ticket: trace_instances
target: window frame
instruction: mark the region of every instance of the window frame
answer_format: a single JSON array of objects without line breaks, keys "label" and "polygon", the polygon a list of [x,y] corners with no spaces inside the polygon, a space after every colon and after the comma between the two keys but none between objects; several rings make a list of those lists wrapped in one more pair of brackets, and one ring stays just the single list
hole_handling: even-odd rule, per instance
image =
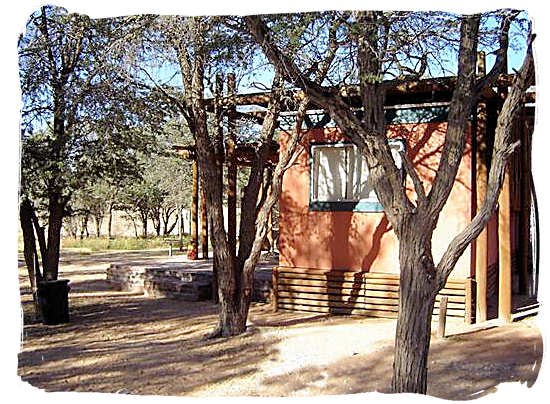
[{"label": "window frame", "polygon": [[[309,207],[310,211],[342,211],[365,212],[384,212],[382,204],[378,200],[377,196],[375,201],[371,198],[353,199],[345,198],[341,200],[334,201],[320,200],[314,197],[318,192],[315,187],[317,186],[319,172],[317,167],[319,163],[316,160],[316,150],[329,147],[342,148],[349,148],[353,150],[354,160],[353,166],[349,161],[347,171],[353,170],[353,175],[346,182],[346,196],[349,195],[347,191],[351,183],[352,194],[357,184],[356,180],[357,170],[356,156],[360,155],[359,149],[354,143],[347,141],[339,142],[312,142],[309,146],[309,173],[310,177],[309,196]],[[406,143],[404,139],[400,138],[388,139],[390,146],[398,145],[398,151],[406,151]],[[399,169],[403,179],[403,169],[402,162],[399,160]]]}]

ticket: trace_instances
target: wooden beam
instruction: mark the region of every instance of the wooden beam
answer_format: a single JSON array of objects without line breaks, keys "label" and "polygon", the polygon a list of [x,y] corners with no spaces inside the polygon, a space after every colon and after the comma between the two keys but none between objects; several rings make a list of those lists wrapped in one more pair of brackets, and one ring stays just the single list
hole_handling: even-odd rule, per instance
[{"label": "wooden beam", "polygon": [[[475,142],[475,179],[476,203],[476,212],[481,207],[486,196],[487,188],[488,169],[487,164],[487,105],[484,103],[479,103],[477,107]],[[476,310],[476,322],[483,322],[487,320],[487,279],[488,257],[488,231],[486,225],[474,243],[475,249]]]},{"label": "wooden beam", "polygon": [[187,255],[188,259],[194,260],[198,258],[198,244],[197,246],[198,238],[198,184],[199,180],[198,167],[196,160],[194,160],[192,166],[193,172],[192,193],[191,216],[191,236],[190,243],[188,246]]},{"label": "wooden beam", "polygon": [[510,220],[511,216],[510,201],[510,175],[507,168],[499,199],[498,222],[499,258],[499,279],[498,302],[498,318],[507,323],[511,322],[511,298],[512,294],[511,281],[512,266],[511,243],[511,235]]},{"label": "wooden beam", "polygon": [[[512,162],[510,158],[506,169],[501,192],[499,196],[498,225],[499,263],[499,280],[498,303],[498,316],[504,323],[511,323],[512,299],[512,266],[511,211],[511,180],[510,167]],[[498,84],[497,91],[502,104],[507,96],[509,83],[501,81]],[[506,74],[508,64],[506,59],[504,66]]]},{"label": "wooden beam", "polygon": [[[226,140],[226,154],[227,176],[227,184],[228,188],[227,195],[228,217],[228,246],[233,257],[236,252],[236,182],[237,178],[236,149],[236,137],[235,106],[233,103],[228,110],[228,132]],[[236,95],[235,90],[235,78],[234,74],[227,74],[228,97],[234,101]]]},{"label": "wooden beam", "polygon": [[[450,101],[456,81],[456,77],[446,77],[416,80],[417,81],[398,81],[388,82],[389,86],[386,99],[386,105],[402,104],[406,100],[406,102],[417,103],[437,101]],[[252,106],[267,107],[270,99],[270,91],[245,94],[232,98],[230,94],[221,100],[221,105],[225,108],[231,108],[235,105],[240,106]],[[359,86],[355,85],[347,85],[349,86],[331,87],[326,87],[326,92],[330,93],[339,94],[351,105],[360,104],[359,99]],[[503,88],[509,87],[515,78],[515,74],[501,74],[497,79],[496,85]],[[296,101],[303,99],[305,95],[300,89],[291,94]],[[214,111],[214,98],[205,100],[206,106],[208,111]],[[486,98],[491,98],[498,96],[491,88],[483,94]],[[316,106],[312,103],[308,110]],[[288,111],[293,110],[292,107],[283,110]],[[259,118],[260,114],[254,118]]]},{"label": "wooden beam", "polygon": [[[217,165],[218,175],[216,180],[218,189],[223,189],[223,163],[224,159],[223,142],[223,109],[221,105],[221,100],[223,93],[223,76],[219,72],[216,76],[215,93],[215,100],[216,102],[214,111],[216,128],[215,135],[215,140],[216,154],[218,158],[216,162]],[[212,300],[214,304],[219,303],[218,284],[218,277],[219,265],[215,240],[211,231],[211,236],[213,251],[213,266],[212,289]]]},{"label": "wooden beam", "polygon": [[[256,146],[248,144],[241,145],[235,145],[235,154],[236,164],[239,166],[250,166],[257,153],[257,149]],[[183,159],[194,160],[196,157],[195,146],[171,145],[172,149]],[[271,147],[267,157],[267,163],[274,165],[278,162],[279,146],[275,143]],[[226,161],[224,154],[223,149],[217,151],[217,158],[222,164]]]},{"label": "wooden beam", "polygon": [[529,292],[528,283],[529,285],[529,258],[531,246],[530,233],[531,199],[531,186],[530,182],[531,172],[531,136],[528,123],[527,124],[525,113],[525,108],[522,108],[521,120],[518,129],[521,141],[520,154],[520,170],[521,204],[520,227],[519,242],[520,240],[520,266],[521,270],[520,285],[520,293],[525,294]]}]

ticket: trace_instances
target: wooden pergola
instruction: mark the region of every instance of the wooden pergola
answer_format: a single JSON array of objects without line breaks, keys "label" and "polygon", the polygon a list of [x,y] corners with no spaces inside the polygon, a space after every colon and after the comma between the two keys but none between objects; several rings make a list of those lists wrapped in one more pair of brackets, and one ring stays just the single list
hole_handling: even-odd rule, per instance
[{"label": "wooden pergola", "polygon": [[[200,232],[200,243],[203,259],[208,258],[208,224],[206,206],[206,197],[204,191],[205,187],[200,185],[199,167],[196,161],[196,155],[195,146],[184,146],[176,145],[172,148],[177,152],[179,156],[185,159],[192,160],[192,170],[193,174],[192,185],[191,222],[191,239],[187,249],[187,255],[189,259],[199,259],[199,232],[198,228],[199,220],[199,210],[200,214],[201,229]],[[237,145],[235,149],[235,158],[236,166],[247,167],[252,164],[255,152],[254,145]],[[276,164],[278,160],[278,145],[273,145],[268,157],[268,164],[272,166]],[[235,202],[228,207],[228,223],[236,225],[237,214]],[[231,195],[236,195],[236,181],[228,182],[228,197]],[[268,235],[270,243],[274,242],[271,231]],[[226,163],[225,156],[219,156],[219,160]]]},{"label": "wooden pergola", "polygon": [[[253,145],[236,145],[235,119],[245,118],[261,124],[270,98],[270,92],[236,95],[234,77],[228,74],[228,96],[221,97],[222,79],[218,79],[216,97],[205,100],[208,111],[218,114],[222,111],[228,118],[228,135],[225,146],[225,154],[218,157],[227,167],[228,205],[228,237],[231,244],[236,245],[236,167],[251,165],[256,150]],[[494,131],[496,123],[495,116],[515,75],[503,74],[498,78],[496,87],[487,89],[478,102],[472,123],[472,180],[475,185],[474,215],[484,199],[487,188],[487,177],[490,158],[487,154],[488,139]],[[498,219],[498,238],[499,242],[498,267],[498,316],[504,321],[511,322],[512,304],[512,275],[511,226],[512,208],[510,202],[512,198],[510,173],[508,168],[499,200]],[[451,100],[456,78],[445,77],[397,83],[388,89],[385,107],[389,109],[398,106],[420,106],[447,105]],[[488,238],[486,228],[472,245],[475,262],[471,276],[476,282],[475,301],[475,316],[478,322],[487,320],[487,282]],[[188,250],[188,258],[198,259],[199,174],[194,146],[173,146],[178,154],[184,158],[193,160],[193,188],[191,218],[191,240]],[[517,131],[521,144],[519,172],[530,173],[530,127],[525,124],[533,115],[534,107],[523,107],[523,127]],[[524,208],[521,214],[520,242],[521,272],[525,278],[528,270],[529,254],[529,209]],[[347,86],[336,88],[327,86],[326,91],[332,94],[339,93],[352,108],[361,106],[358,86]],[[208,231],[204,187],[201,187],[201,232],[202,258],[208,258]],[[527,174],[521,176],[519,187],[521,206],[530,206],[531,184]],[[535,92],[527,92],[523,104],[534,104],[536,97]],[[485,74],[485,57],[478,60],[478,71],[481,77]],[[278,159],[278,148],[274,145],[269,161],[274,165]],[[297,101],[304,99],[303,91],[292,91],[291,96]],[[285,104],[283,112],[291,115],[295,110]],[[319,106],[312,103],[307,110],[320,110]],[[305,119],[306,126],[311,129],[315,124]],[[325,119],[320,120],[326,124],[331,118]]]}]

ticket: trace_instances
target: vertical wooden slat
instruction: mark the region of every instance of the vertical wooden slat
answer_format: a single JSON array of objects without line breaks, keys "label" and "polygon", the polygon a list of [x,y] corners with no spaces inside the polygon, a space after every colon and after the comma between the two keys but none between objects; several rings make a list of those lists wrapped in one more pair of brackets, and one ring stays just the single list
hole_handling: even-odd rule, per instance
[{"label": "vertical wooden slat", "polygon": [[197,161],[193,160],[192,168],[193,174],[192,193],[191,216],[191,236],[190,243],[188,247],[187,255],[188,259],[194,260],[197,259],[198,251],[198,186],[199,179],[198,166]]},{"label": "vertical wooden slat", "polygon": [[277,267],[273,267],[272,270],[272,291],[273,307],[273,311],[276,312],[278,311],[278,280],[279,276]]},{"label": "vertical wooden slat", "polygon": [[500,319],[507,323],[511,322],[511,296],[512,292],[511,287],[512,258],[511,254],[510,203],[510,175],[507,168],[505,175],[503,184],[499,199],[498,221],[499,259],[499,279],[498,302],[498,315]]},{"label": "vertical wooden slat", "polygon": [[228,133],[226,141],[226,158],[228,191],[227,195],[228,217],[228,243],[232,255],[234,255],[236,250],[236,183],[237,175],[236,152],[236,134],[235,111],[235,78],[234,74],[227,74],[228,95],[231,101],[228,113]]}]

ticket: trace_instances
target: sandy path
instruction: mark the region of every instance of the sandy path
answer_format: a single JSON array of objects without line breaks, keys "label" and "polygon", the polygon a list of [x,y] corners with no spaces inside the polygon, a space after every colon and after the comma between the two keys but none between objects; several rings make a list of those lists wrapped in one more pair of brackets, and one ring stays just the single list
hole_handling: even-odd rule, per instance
[{"label": "sandy path", "polygon": [[[105,270],[111,262],[127,259],[166,260],[166,252],[148,252],[141,257],[119,253],[81,257],[77,254],[66,256],[62,266],[62,277],[70,277],[72,288],[70,295],[71,320],[69,324],[47,327],[33,321],[31,302],[24,268],[20,268],[22,299],[26,322],[18,372],[22,379],[34,386],[50,391],[76,391],[198,396],[301,396],[386,391],[390,381],[395,327],[395,320],[372,319],[284,312],[272,313],[269,304],[253,304],[249,318],[250,330],[245,336],[229,339],[203,340],[216,323],[216,307],[208,302],[192,303],[168,299],[155,299],[133,294],[113,291],[105,280]],[[450,338],[432,340],[429,362],[429,394],[450,399],[465,399],[489,393],[503,381],[520,381],[532,386],[538,374],[542,352],[542,339],[534,320],[525,320],[511,325],[474,331],[460,323],[449,322]]]}]

